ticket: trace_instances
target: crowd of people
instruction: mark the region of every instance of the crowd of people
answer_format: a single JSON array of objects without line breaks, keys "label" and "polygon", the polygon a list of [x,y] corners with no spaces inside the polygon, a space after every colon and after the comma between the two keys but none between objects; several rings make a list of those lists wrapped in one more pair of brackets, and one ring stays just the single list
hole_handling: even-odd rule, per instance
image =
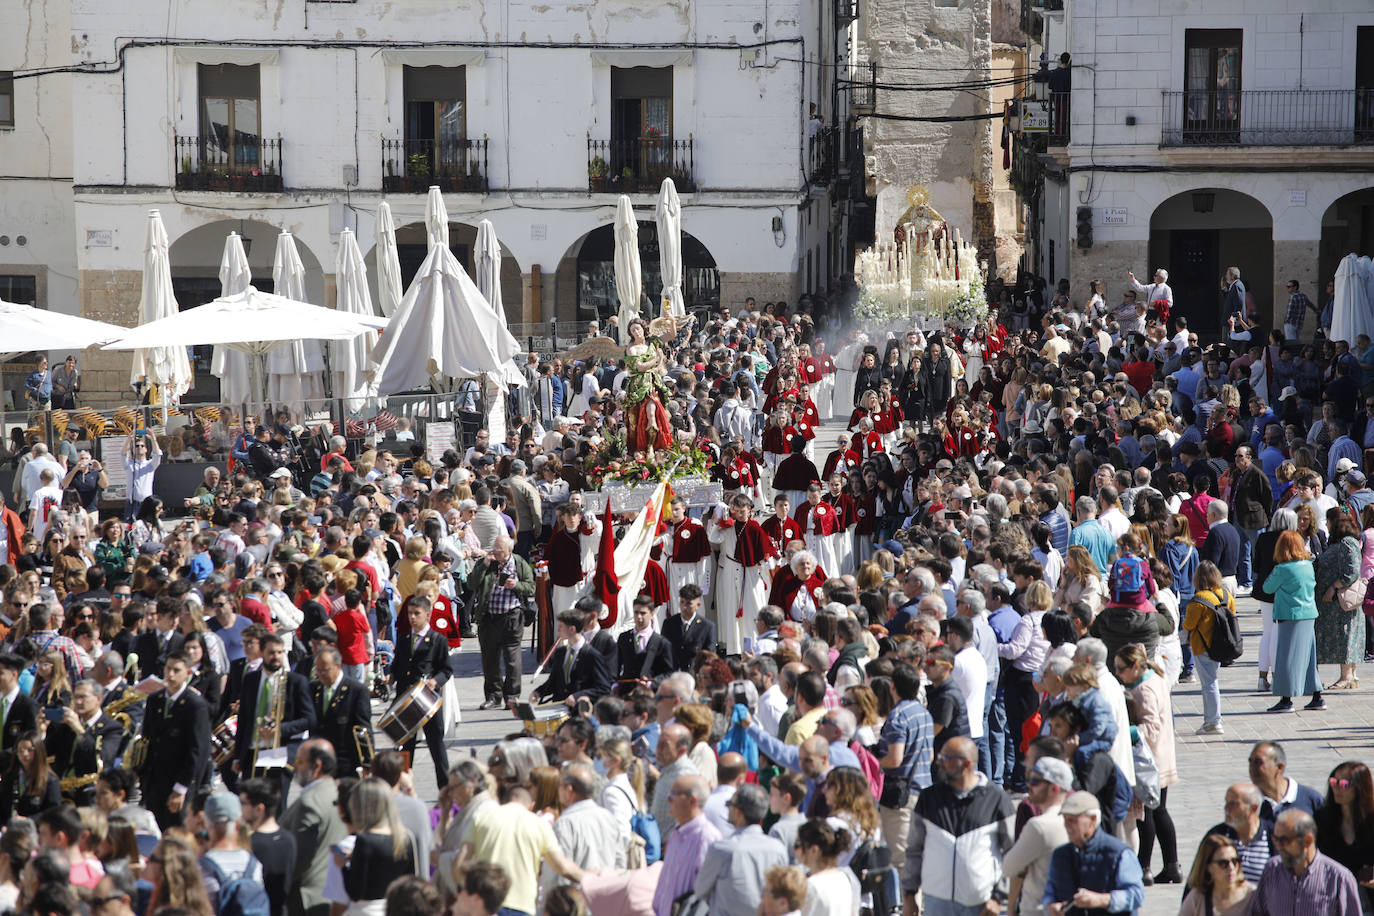
[{"label": "crowd of people", "polygon": [[[1298,697],[1309,710],[1346,701],[1374,647],[1364,592],[1374,566],[1374,345],[1304,336],[1302,302],[1268,333],[1229,294],[1224,339],[1203,346],[1160,272],[1109,307],[1097,283],[1086,298],[993,288],[993,310],[972,329],[846,328],[812,302],[723,309],[696,322],[606,327],[620,358],[530,359],[501,431],[434,455],[404,425],[379,442],[304,427],[286,410],[254,429],[130,435],[117,456],[93,457],[73,425],[56,442],[24,441],[0,532],[0,912],[126,914],[674,914],[1136,913],[1150,884],[1180,884],[1183,914],[1354,914],[1367,909],[1374,875],[1374,783],[1364,763],[1345,761],[1316,789],[1290,778],[1281,740],[1260,740],[1206,837],[1179,838],[1168,791],[1190,776],[1177,766],[1172,690],[1195,680],[1203,701],[1202,736],[1226,734],[1219,669],[1253,657],[1278,739]],[[627,620],[594,589],[603,520],[583,509],[608,460],[652,470],[655,449],[697,452],[724,495],[714,507],[673,500]],[[484,709],[515,708],[523,700],[521,642],[542,606],[557,640],[532,689],[543,710],[478,759],[449,759],[450,717],[436,713],[399,748],[374,749],[373,699],[448,697],[463,641],[479,644]],[[168,506],[154,491],[165,443],[209,439],[224,449],[194,493]],[[109,463],[121,462],[131,486],[126,506],[101,501]],[[423,799],[410,766],[423,740],[441,791]],[[1236,599],[1258,601],[1263,637],[1242,643]]]}]

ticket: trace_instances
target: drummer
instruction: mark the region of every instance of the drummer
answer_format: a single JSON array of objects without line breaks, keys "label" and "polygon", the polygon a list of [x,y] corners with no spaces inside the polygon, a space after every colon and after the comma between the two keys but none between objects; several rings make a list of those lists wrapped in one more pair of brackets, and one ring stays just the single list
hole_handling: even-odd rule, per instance
[{"label": "drummer", "polygon": [[[398,696],[402,697],[418,684],[422,684],[430,691],[441,696],[445,685],[452,675],[447,639],[429,627],[431,603],[428,598],[417,594],[411,598],[407,611],[410,632],[399,637],[389,674]],[[434,764],[438,784],[445,785],[448,779],[448,759],[445,744],[444,714],[435,713],[422,728]],[[418,742],[418,735],[412,737],[403,748],[413,759]]]}]

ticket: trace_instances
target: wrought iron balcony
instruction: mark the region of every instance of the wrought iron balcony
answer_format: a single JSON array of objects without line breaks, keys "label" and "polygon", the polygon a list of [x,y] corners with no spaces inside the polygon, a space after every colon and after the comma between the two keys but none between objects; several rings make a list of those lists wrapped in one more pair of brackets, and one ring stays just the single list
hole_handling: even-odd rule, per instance
[{"label": "wrought iron balcony", "polygon": [[678,191],[697,191],[694,169],[694,138],[690,135],[686,140],[663,136],[645,136],[630,140],[597,140],[587,137],[588,189],[593,192],[634,193],[657,193],[664,178],[672,178]]},{"label": "wrought iron balcony", "polygon": [[808,181],[813,187],[827,187],[836,176],[840,158],[842,133],[837,127],[826,127],[807,138],[808,152]]},{"label": "wrought iron balcony", "polygon": [[240,136],[227,143],[217,137],[195,137],[174,135],[174,149],[177,163],[176,186],[177,190],[199,190],[245,192],[274,192],[283,190],[282,165],[282,141],[280,136],[270,139],[253,136]]},{"label": "wrought iron balcony", "polygon": [[835,23],[837,28],[842,28],[859,18],[859,0],[835,0]]},{"label": "wrought iron balcony", "polygon": [[1071,91],[1049,92],[1050,110],[1050,123],[1047,139],[1048,146],[1066,146],[1070,140],[1071,112]]},{"label": "wrought iron balcony", "polygon": [[445,192],[486,192],[488,188],[488,139],[484,137],[479,139],[441,140],[382,139],[383,190],[390,193],[426,193],[429,187],[438,186]]},{"label": "wrought iron balcony", "polygon": [[1205,90],[1164,92],[1161,146],[1297,146],[1362,144],[1374,142],[1374,86],[1348,90]]},{"label": "wrought iron balcony", "polygon": [[849,92],[849,101],[850,113],[854,115],[865,115],[873,113],[876,100],[876,62],[870,62],[868,66],[868,73],[861,76],[862,71],[857,71],[854,78],[848,81],[845,85]]}]

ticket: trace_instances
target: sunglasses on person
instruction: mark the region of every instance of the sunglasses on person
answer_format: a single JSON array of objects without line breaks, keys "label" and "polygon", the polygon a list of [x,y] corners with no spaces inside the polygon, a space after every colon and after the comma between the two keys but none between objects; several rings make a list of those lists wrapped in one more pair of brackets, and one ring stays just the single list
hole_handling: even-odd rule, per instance
[{"label": "sunglasses on person", "polygon": [[1330,777],[1328,781],[1330,786],[1333,788],[1339,788],[1345,790],[1351,788],[1352,784],[1352,780],[1348,778],[1338,777]]},{"label": "sunglasses on person", "polygon": [[1228,870],[1240,867],[1240,860],[1236,857],[1228,857],[1210,860],[1210,865]]}]

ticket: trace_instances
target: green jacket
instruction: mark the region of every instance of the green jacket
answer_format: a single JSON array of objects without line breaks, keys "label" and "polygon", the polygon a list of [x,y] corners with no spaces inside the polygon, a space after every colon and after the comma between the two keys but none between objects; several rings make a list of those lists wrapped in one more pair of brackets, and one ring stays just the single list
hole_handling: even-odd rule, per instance
[{"label": "green jacket", "polygon": [[1262,586],[1263,590],[1274,595],[1273,619],[1277,622],[1282,622],[1313,619],[1318,616],[1315,598],[1315,574],[1312,562],[1307,560],[1294,560],[1276,565]]},{"label": "green jacket", "polygon": [[[477,563],[468,575],[467,582],[473,601],[474,620],[479,626],[487,614],[487,609],[494,586],[499,582],[499,567],[485,559]],[[533,598],[535,591],[533,570],[524,558],[515,554],[514,559],[518,583],[514,591],[522,601]]]}]

